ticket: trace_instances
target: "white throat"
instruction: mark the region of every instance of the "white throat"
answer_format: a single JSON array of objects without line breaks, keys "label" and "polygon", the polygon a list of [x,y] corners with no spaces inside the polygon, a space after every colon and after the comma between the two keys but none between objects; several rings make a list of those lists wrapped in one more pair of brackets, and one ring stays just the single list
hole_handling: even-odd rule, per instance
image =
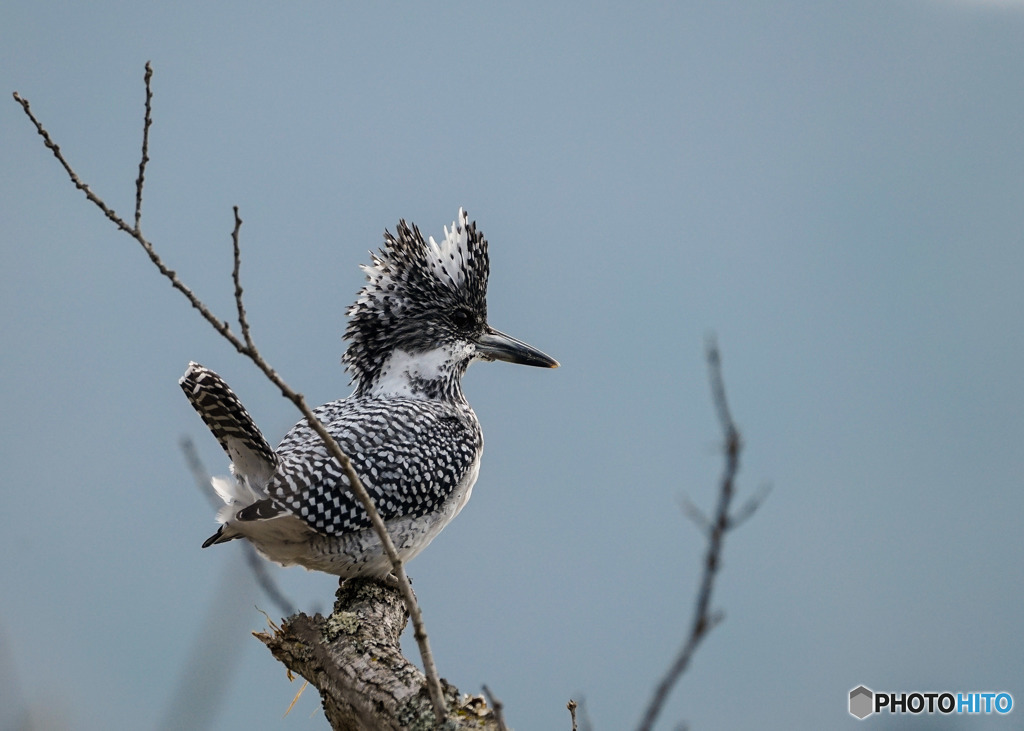
[{"label": "white throat", "polygon": [[415,354],[396,348],[383,365],[379,375],[369,392],[369,396],[378,398],[399,397],[424,399],[433,398],[432,392],[436,390],[436,386],[452,378],[456,354],[450,346]]}]

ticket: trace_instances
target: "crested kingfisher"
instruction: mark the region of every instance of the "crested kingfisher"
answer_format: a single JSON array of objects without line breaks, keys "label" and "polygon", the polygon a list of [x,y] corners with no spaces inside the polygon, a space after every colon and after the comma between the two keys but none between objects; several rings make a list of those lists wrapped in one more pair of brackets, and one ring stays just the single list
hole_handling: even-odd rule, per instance
[{"label": "crested kingfisher", "polygon": [[[489,272],[488,243],[462,209],[440,243],[401,220],[394,236],[385,230],[383,246],[363,268],[368,280],[348,310],[347,349],[342,359],[355,387],[351,396],[321,405],[313,411],[346,454],[374,502],[403,561],[416,557],[465,506],[478,475],[483,447],[482,429],[462,390],[461,379],[471,362],[498,360],[553,369],[559,363],[538,350],[491,327],[487,321],[486,292]],[[392,569],[361,502],[352,494],[347,477],[305,419],[290,429],[274,450],[231,389],[218,374],[192,361],[179,383],[188,399],[230,458],[232,478],[214,478],[213,487],[226,504],[217,517],[221,527],[202,547],[245,537],[265,558],[282,565],[298,565],[344,577],[383,577]]]}]

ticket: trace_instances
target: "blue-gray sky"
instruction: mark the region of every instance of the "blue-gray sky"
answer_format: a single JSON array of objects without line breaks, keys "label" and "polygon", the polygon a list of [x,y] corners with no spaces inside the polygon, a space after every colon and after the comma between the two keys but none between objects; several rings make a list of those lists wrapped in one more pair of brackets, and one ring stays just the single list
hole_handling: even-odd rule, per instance
[{"label": "blue-gray sky", "polygon": [[[281,373],[316,404],[348,394],[340,337],[370,249],[404,216],[435,237],[463,205],[491,241],[490,322],[561,360],[559,371],[476,364],[464,383],[488,439],[481,476],[467,510],[410,566],[442,675],[469,693],[488,683],[517,729],[568,728],[567,699],[584,696],[597,729],[629,728],[682,640],[701,564],[702,538],[678,508],[681,492],[710,509],[722,461],[703,360],[704,335],[717,332],[732,406],[744,436],[742,495],[769,481],[775,489],[757,516],[729,538],[715,604],[726,613],[670,702],[661,729],[685,718],[695,728],[819,729],[857,723],[845,712],[849,689],[1008,691],[1024,704],[1024,542],[1024,2],[589,3],[67,3],[7,2],[0,12],[0,88],[25,94],[84,178],[122,214],[131,212],[142,116],[143,63],[153,61],[155,98],[144,227],[172,267],[224,316],[231,315],[230,206],[241,206],[246,296],[258,344]],[[281,721],[298,687],[249,633],[265,626],[253,604],[273,608],[234,574],[245,570],[236,544],[199,550],[216,523],[186,468],[177,441],[191,435],[210,469],[223,474],[227,462],[176,386],[190,358],[224,374],[274,442],[298,415],[200,321],[137,249],[74,190],[10,97],[0,108],[2,497],[0,520],[0,664],[5,708],[16,693],[39,726],[85,730],[158,726],[185,675],[227,683],[216,728],[323,728],[312,691]],[[285,591],[304,609],[330,606],[334,580],[293,569],[276,571]],[[203,627],[213,627],[231,673],[187,665]],[[961,720],[960,727],[1020,728],[1020,709],[1010,718]]]}]

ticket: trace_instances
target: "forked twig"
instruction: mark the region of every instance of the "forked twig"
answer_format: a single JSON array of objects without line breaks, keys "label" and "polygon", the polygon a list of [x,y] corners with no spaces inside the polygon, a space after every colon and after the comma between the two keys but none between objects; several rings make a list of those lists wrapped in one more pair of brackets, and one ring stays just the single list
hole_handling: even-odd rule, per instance
[{"label": "forked twig", "polygon": [[724,618],[721,612],[711,612],[710,605],[716,575],[719,569],[725,534],[753,513],[765,496],[756,497],[747,503],[736,518],[732,518],[729,511],[735,488],[735,478],[738,471],[742,441],[729,409],[721,369],[720,354],[715,339],[709,338],[706,347],[706,359],[708,363],[712,400],[724,433],[725,468],[720,482],[718,503],[713,517],[709,520],[687,500],[683,507],[708,536],[708,542],[703,571],[689,634],[672,664],[656,688],[638,727],[639,731],[650,731],[661,712],[670,692],[687,668],[695,651],[705,637]]},{"label": "forked twig", "polygon": [[245,315],[238,270],[240,258],[238,239],[241,223],[236,207],[233,233],[235,298],[242,332],[242,339],[232,332],[228,321],[219,319],[178,277],[176,273],[165,265],[152,244],[141,232],[142,197],[146,164],[148,160],[148,135],[151,124],[152,68],[147,62],[145,77],[146,97],[142,152],[136,184],[135,226],[131,226],[90,189],[80,178],[42,124],[31,111],[29,101],[15,92],[13,96],[34,125],[37,132],[62,166],[72,182],[111,222],[138,242],[161,274],[177,289],[211,326],[241,354],[246,357],[296,406],[323,441],[330,455],[338,462],[349,481],[352,490],[365,509],[388,557],[414,627],[414,635],[419,648],[436,721],[440,724],[448,714],[421,613],[402,563],[383,521],[348,457],[314,414],[301,394],[292,389],[265,360],[253,343]]}]

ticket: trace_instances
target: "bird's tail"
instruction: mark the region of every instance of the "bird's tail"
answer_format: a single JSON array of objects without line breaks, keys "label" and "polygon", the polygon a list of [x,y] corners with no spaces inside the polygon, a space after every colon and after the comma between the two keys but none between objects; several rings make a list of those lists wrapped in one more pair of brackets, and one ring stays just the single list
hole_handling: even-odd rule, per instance
[{"label": "bird's tail", "polygon": [[[247,507],[267,497],[264,491],[278,464],[278,457],[240,401],[223,379],[216,373],[191,361],[179,383],[189,401],[231,459],[235,479],[213,478],[213,487],[226,504],[217,518],[224,524],[239,510]],[[214,542],[215,535],[208,543]]]}]

